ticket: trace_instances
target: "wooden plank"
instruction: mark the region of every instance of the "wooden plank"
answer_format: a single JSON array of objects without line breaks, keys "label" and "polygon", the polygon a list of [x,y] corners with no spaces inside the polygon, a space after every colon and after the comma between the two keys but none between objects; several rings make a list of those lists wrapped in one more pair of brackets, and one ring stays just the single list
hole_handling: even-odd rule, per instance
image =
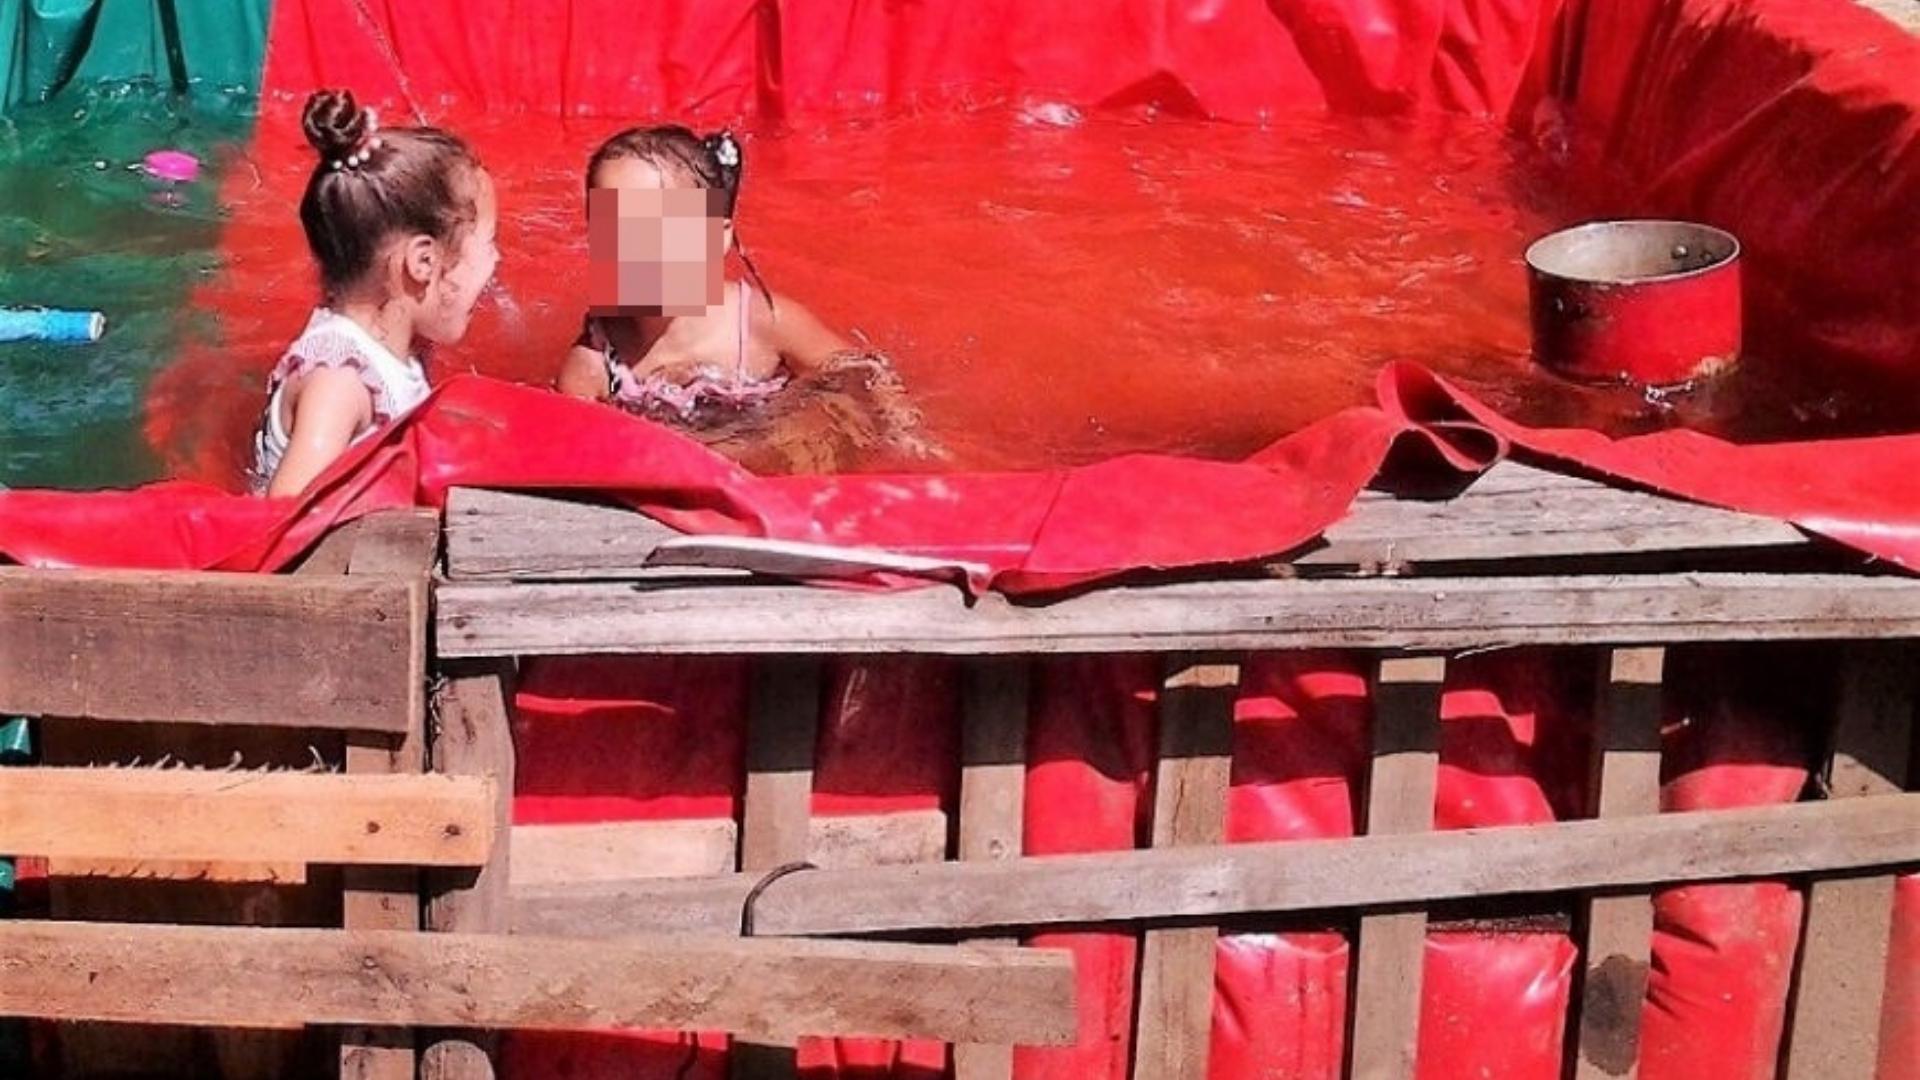
[{"label": "wooden plank", "polygon": [[356,519],[331,528],[307,551],[287,567],[286,573],[310,576],[337,576],[346,574],[360,529],[365,519]]},{"label": "wooden plank", "polygon": [[958,853],[962,860],[1005,861],[1022,853],[1031,664],[1022,658],[995,658],[969,661],[963,670],[962,767],[959,804]]},{"label": "wooden plank", "polygon": [[[430,511],[384,511],[330,531],[302,560],[295,572],[304,575],[345,575],[352,560],[356,573],[405,573],[409,565],[424,578],[438,540],[438,516]],[[59,878],[116,878],[120,880],[162,880],[166,882],[224,882],[234,884],[306,884],[306,863],[231,863],[227,861],[168,861],[164,859],[60,859],[49,861],[48,876]],[[426,669],[426,639],[423,608],[417,648],[404,659],[416,686],[422,686]],[[306,732],[287,730],[285,752],[296,757],[319,752],[304,748]],[[172,737],[149,741],[156,746],[168,746],[175,755],[190,755],[190,748],[179,743],[183,732],[169,732]],[[391,736],[358,732],[354,741],[386,745]],[[355,749],[348,748],[345,753],[349,774],[366,770],[355,766]],[[354,547],[363,527],[373,527],[365,543]],[[369,874],[406,874],[392,869],[362,869]],[[60,721],[61,729],[74,721]]]},{"label": "wooden plank", "polygon": [[[209,863],[181,864],[171,860],[97,860],[95,865],[125,862],[166,874],[154,880],[73,876],[49,878],[49,912],[52,918],[215,925],[225,924],[331,926],[339,920],[339,867],[298,865],[304,885],[292,880],[243,882],[211,880],[273,876],[276,861],[224,864],[206,880],[182,880]],[[341,759],[340,733],[275,727],[192,724],[144,724],[57,717],[42,724],[43,764],[91,767],[166,762],[172,767],[302,770]],[[67,1075],[169,1075],[261,1080],[294,1075],[326,1059],[334,1039],[325,1031],[197,1031],[187,1028],[144,1027],[133,1037],[119,1025],[64,1024],[55,1031],[58,1059]]]},{"label": "wooden plank", "polygon": [[374,865],[470,866],[483,861],[493,838],[493,784],[478,778],[213,771],[181,769],[98,769],[41,767],[0,769],[0,851],[82,858],[332,863]]},{"label": "wooden plank", "polygon": [[[1883,1015],[1896,881],[1890,875],[1814,881],[1809,890],[1804,940],[1797,958],[1797,973],[1784,1070],[1786,1080],[1824,1080],[1829,1077],[1872,1076],[1879,1063]],[[1849,801],[1902,791],[1909,780],[1915,706],[1912,644],[1904,643],[1850,648],[1843,662],[1827,785],[1832,799]]]},{"label": "wooden plank", "polygon": [[566,886],[571,884],[641,878],[683,878],[731,874],[736,868],[738,826],[727,818],[567,824],[514,825],[511,831],[511,882],[514,887]]},{"label": "wooden plank", "polygon": [[1920,7],[1908,0],[1854,0],[1854,1],[1890,21],[1910,34],[1920,35]]},{"label": "wooden plank", "polygon": [[[1022,855],[1031,665],[1025,658],[992,658],[968,661],[963,668],[960,793],[957,838],[958,857],[963,860],[1005,861]],[[954,1080],[1010,1080],[1012,1073],[1012,1046],[962,1043],[953,1047]],[[974,944],[1014,945],[1017,938],[972,938]]]},{"label": "wooden plank", "polygon": [[[536,579],[580,577],[655,579],[714,573],[647,566],[647,560],[661,541],[685,535],[643,514],[620,507],[571,498],[470,488],[453,488],[447,497],[446,544],[448,575],[454,578]],[[742,577],[734,573],[722,573],[723,577]]]},{"label": "wooden plank", "polygon": [[[1211,849],[1178,848],[801,873],[782,880],[756,904],[757,929],[767,935],[813,935],[1060,925],[1376,906],[1833,871],[1920,863],[1920,794],[1407,835],[1233,844]],[[759,875],[741,874],[728,878],[691,881],[639,881],[546,890],[514,890],[513,931],[597,936],[642,931],[728,932],[737,928],[740,903]]]},{"label": "wooden plank", "polygon": [[937,862],[946,858],[950,827],[946,813],[936,808],[878,814],[834,815],[813,818],[808,824],[809,844],[806,859],[821,868],[851,868]]},{"label": "wooden plank", "polygon": [[753,676],[746,748],[746,782],[742,817],[740,863],[742,870],[763,871],[807,857],[814,756],[820,710],[821,676],[819,663],[813,659],[780,657],[756,663]]},{"label": "wooden plank", "polygon": [[[512,794],[514,789],[515,759],[508,703],[512,697],[513,668],[510,660],[442,664],[443,679],[434,695],[434,723],[429,729],[428,756],[434,772],[454,776],[479,776],[492,780],[498,796],[494,803],[495,839],[482,867],[469,873],[429,873],[425,879],[427,929],[442,933],[498,934],[507,930]],[[490,1031],[465,1030],[433,1033],[423,1041],[421,1080],[491,1080],[498,1037]]]},{"label": "wooden plank", "polygon": [[[821,668],[818,660],[802,657],[772,657],[755,664],[752,676],[746,747],[746,775],[741,828],[740,865],[743,870],[763,872],[807,858],[814,758],[821,702]],[[729,1057],[730,1074],[738,1080],[759,1080],[796,1075],[797,1067],[791,1043],[735,1038]]]},{"label": "wooden plank", "polygon": [[[1399,836],[1427,832],[1432,828],[1439,745],[1439,702],[1446,670],[1444,657],[1392,656],[1380,660],[1374,684],[1373,749],[1368,781],[1367,836]],[[1423,909],[1363,915],[1357,936],[1349,1042],[1350,1074],[1355,1080],[1412,1080],[1418,1041],[1427,916]]]},{"label": "wooden plank", "polygon": [[630,584],[449,584],[438,590],[438,647],[447,656],[597,653],[902,653],[959,654],[1250,650],[1320,647],[1447,649],[1504,645],[1920,637],[1920,580],[1892,577],[1684,573],[1522,577],[1219,581],[1105,589],[1042,606],[1022,606],[992,594],[967,605],[950,589],[865,594],[798,586],[636,588]]},{"label": "wooden plank", "polygon": [[[1649,893],[1622,893],[1585,897],[1585,937],[1576,1072],[1579,1080],[1637,1077],[1640,1025],[1651,953],[1654,907]],[[1597,812],[1602,819],[1657,814],[1660,808],[1660,735],[1664,649],[1656,646],[1602,650],[1595,741]]]},{"label": "wooden plank", "polygon": [[1417,572],[1420,564],[1518,559],[1583,558],[1686,552],[1805,547],[1808,537],[1788,523],[1622,488],[1507,461],[1497,465],[1459,496],[1444,500],[1403,500],[1374,491],[1361,494],[1348,517],[1327,530],[1325,546],[1288,560],[1302,566],[1378,568]]},{"label": "wooden plank", "polygon": [[359,528],[348,559],[347,572],[352,575],[430,575],[437,558],[440,541],[440,519],[438,514],[429,509],[401,509],[378,512],[358,521]]},{"label": "wooden plank", "polygon": [[[1443,501],[1404,500],[1375,492],[1362,492],[1348,517],[1329,528],[1323,546],[1296,554],[1288,561],[1301,566],[1352,568],[1404,567],[1425,563],[1551,557],[1609,556],[1671,551],[1803,546],[1807,537],[1783,522],[1701,506],[1504,461],[1455,498]],[[457,579],[654,579],[686,574],[647,565],[658,543],[681,535],[640,514],[612,506],[544,496],[457,488],[449,495],[447,544],[450,575]]]},{"label": "wooden plank", "polygon": [[731,1030],[771,1038],[814,1032],[873,1037],[914,1037],[1061,1044],[1073,1039],[1072,966],[1068,954],[1037,950],[842,942],[645,936],[618,942],[460,934],[11,921],[0,926],[0,1013],[70,1020],[166,1022],[237,1027],[279,1026],[291,1022],[401,1026],[467,1024],[516,1029],[686,1028]]},{"label": "wooden plank", "polygon": [[[349,575],[388,574],[413,575],[424,582],[432,570],[439,544],[439,515],[427,510],[395,510],[362,518],[347,562]],[[419,931],[422,927],[421,880],[414,867],[352,867],[342,872],[342,926],[348,929]],[[340,1031],[339,1070],[342,1080],[413,1080],[417,1065],[413,1033],[409,1030],[354,1027]],[[347,774],[420,774],[426,767],[425,727],[416,726],[403,733],[348,733],[343,761]],[[424,634],[419,652],[408,658],[410,676],[424,702],[426,660]]]},{"label": "wooden plank", "polygon": [[423,706],[410,658],[423,653],[427,583],[395,577],[355,582],[340,578],[129,571],[55,571],[0,567],[0,712],[149,722],[162,721],[403,732],[420,723]]},{"label": "wooden plank", "polygon": [[76,858],[58,857],[47,860],[48,878],[100,878],[122,880],[172,881],[199,881],[212,883],[302,885],[308,882],[308,864],[295,862],[243,862]]},{"label": "wooden plank", "polygon": [[[1234,702],[1239,680],[1238,665],[1175,657],[1167,662],[1159,713],[1159,755],[1154,793],[1153,847],[1220,845],[1224,840],[1232,748]],[[1141,960],[1137,1049],[1132,1074],[1135,1080],[1206,1080],[1210,1050],[1217,927],[1195,926],[1151,929],[1144,936]]]},{"label": "wooden plank", "polygon": [[[545,886],[639,878],[681,878],[731,874],[737,866],[738,827],[728,818],[567,824],[515,825],[511,832],[511,879],[514,887]],[[892,865],[944,858],[948,832],[947,815],[936,809],[892,813],[820,817],[810,821],[807,860],[821,867]]]}]

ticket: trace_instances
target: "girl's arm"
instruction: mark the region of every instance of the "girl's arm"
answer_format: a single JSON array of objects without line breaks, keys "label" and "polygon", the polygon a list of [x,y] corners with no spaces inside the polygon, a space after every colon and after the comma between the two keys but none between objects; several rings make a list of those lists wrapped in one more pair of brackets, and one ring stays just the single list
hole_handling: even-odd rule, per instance
[{"label": "girl's arm", "polygon": [[609,400],[610,390],[606,358],[604,354],[586,345],[576,343],[568,350],[556,380],[556,388],[563,394],[598,401]]},{"label": "girl's arm", "polygon": [[771,337],[777,351],[792,375],[803,376],[816,373],[829,366],[836,357],[843,358],[859,352],[848,340],[828,327],[808,309],[790,297],[776,294],[770,311],[766,311]]},{"label": "girl's arm", "polygon": [[372,397],[355,372],[341,368],[330,367],[313,370],[302,379],[296,396],[288,447],[266,489],[268,497],[285,497],[299,494],[346,450],[355,434],[372,421]]},{"label": "girl's arm", "polygon": [[555,381],[555,388],[565,395],[603,402],[612,398],[607,353],[609,346],[593,318],[584,319],[580,334],[567,352]]}]

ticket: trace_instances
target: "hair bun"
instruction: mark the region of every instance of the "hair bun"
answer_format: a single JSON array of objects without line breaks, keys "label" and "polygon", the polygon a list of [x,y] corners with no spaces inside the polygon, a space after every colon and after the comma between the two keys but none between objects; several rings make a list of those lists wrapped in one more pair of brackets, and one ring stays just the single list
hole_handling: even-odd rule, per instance
[{"label": "hair bun", "polygon": [[360,107],[351,90],[318,90],[307,99],[302,116],[302,128],[306,138],[323,160],[340,161],[356,151],[370,134],[372,119],[368,111]]}]

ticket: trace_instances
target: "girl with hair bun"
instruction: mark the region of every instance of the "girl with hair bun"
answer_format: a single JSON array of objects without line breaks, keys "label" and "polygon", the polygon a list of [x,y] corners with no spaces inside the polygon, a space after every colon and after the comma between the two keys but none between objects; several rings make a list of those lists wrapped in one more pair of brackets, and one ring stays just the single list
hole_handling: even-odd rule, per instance
[{"label": "girl with hair bun", "polygon": [[362,108],[349,91],[324,89],[309,97],[302,114],[302,130],[318,157],[299,207],[300,219],[319,272],[322,302],[268,377],[268,401],[255,439],[254,487],[268,496],[297,495],[348,448],[420,404],[430,389],[418,354],[431,345],[458,342],[500,258],[495,245],[497,210],[493,181],[466,143],[434,127],[381,129],[373,108]]}]

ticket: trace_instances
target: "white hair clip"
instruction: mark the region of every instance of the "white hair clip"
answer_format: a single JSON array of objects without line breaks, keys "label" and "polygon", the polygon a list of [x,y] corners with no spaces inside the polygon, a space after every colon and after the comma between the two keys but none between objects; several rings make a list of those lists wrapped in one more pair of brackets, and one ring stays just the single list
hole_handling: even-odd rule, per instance
[{"label": "white hair clip", "polygon": [[723,131],[714,137],[712,150],[715,160],[724,167],[731,168],[737,167],[741,160],[740,149],[731,132]]},{"label": "white hair clip", "polygon": [[376,136],[364,141],[357,150],[349,154],[346,158],[332,162],[332,167],[336,170],[342,169],[355,170],[369,162],[373,151],[384,147],[384,141]]}]

